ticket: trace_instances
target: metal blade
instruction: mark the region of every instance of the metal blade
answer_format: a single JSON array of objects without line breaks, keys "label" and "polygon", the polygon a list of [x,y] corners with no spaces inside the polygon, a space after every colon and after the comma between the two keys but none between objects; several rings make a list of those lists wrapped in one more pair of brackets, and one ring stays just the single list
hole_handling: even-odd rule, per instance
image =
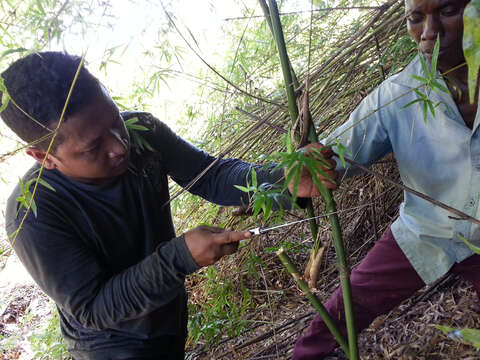
[{"label": "metal blade", "polygon": [[316,216],[295,221],[286,223],[280,225],[269,227],[259,227],[248,230],[249,231],[254,235],[258,235],[277,229],[293,225],[307,221],[319,218],[328,216],[334,214],[346,211],[353,210],[365,207],[374,204],[374,202],[370,202],[372,203],[369,203],[354,207],[334,212],[326,213]]}]

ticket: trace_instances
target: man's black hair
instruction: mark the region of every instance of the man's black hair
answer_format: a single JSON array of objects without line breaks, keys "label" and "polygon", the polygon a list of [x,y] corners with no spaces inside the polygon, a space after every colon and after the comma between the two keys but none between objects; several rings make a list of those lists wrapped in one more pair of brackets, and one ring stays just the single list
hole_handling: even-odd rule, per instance
[{"label": "man's black hair", "polygon": [[[29,55],[14,62],[0,75],[4,80],[5,87],[11,99],[1,116],[5,123],[23,140],[30,143],[49,133],[48,125],[52,131],[59,120],[76,72],[81,61],[80,57],[61,52],[38,52]],[[71,115],[90,103],[99,93],[101,87],[100,83],[86,68],[82,66],[66,110],[64,121]],[[38,148],[45,150],[50,138],[34,146]],[[58,146],[62,140],[59,133],[56,138],[55,145]]]}]

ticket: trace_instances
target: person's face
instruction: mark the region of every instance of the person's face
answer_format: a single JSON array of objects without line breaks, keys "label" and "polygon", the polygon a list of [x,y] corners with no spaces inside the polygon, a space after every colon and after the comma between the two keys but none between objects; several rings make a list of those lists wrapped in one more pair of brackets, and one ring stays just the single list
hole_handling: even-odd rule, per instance
[{"label": "person's face", "polygon": [[[64,141],[56,149],[54,154],[49,154],[44,167],[50,169],[55,168],[68,177],[85,183],[102,183],[122,174],[127,170],[129,154],[130,139],[123,120],[116,106],[106,92],[100,94],[88,105],[68,118],[61,126],[60,133]],[[41,154],[41,151],[30,148],[26,152],[40,162],[45,158],[45,153]]]},{"label": "person's face", "polygon": [[435,43],[438,35],[440,39],[440,49],[438,63],[438,68],[444,72],[464,62],[465,61],[462,48],[463,26],[463,11],[469,0],[405,0],[408,32],[416,42],[418,44],[420,52],[424,54],[428,61],[431,61]]}]

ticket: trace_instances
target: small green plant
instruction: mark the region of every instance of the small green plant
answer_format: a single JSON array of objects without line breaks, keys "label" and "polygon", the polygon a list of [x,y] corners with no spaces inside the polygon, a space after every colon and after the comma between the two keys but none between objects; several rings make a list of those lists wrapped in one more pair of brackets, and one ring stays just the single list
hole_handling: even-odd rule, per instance
[{"label": "small green plant", "polygon": [[[197,342],[201,339],[205,342],[207,346],[217,344],[223,335],[230,336],[237,336],[244,331],[246,327],[250,322],[244,316],[247,309],[252,306],[252,301],[250,293],[246,287],[240,282],[240,286],[233,284],[232,280],[223,278],[215,267],[211,266],[206,271],[204,275],[205,279],[204,291],[207,299],[199,304],[189,304],[189,312],[190,316],[188,325],[189,337],[189,341]],[[242,295],[238,296],[238,288],[240,289]]]},{"label": "small green plant", "polygon": [[43,360],[66,360],[71,358],[63,341],[60,329],[59,316],[57,311],[54,311],[53,315],[49,317],[45,323],[41,325],[40,329],[34,331],[29,339],[32,349],[34,352],[34,359]]}]

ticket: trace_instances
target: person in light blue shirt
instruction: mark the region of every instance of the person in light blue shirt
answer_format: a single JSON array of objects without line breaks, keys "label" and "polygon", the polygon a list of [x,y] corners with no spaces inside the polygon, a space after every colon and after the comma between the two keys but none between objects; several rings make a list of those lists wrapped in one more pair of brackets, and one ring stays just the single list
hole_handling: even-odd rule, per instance
[{"label": "person in light blue shirt", "polygon": [[[346,123],[331,134],[324,143],[329,144],[339,141],[348,149],[350,159],[368,166],[392,151],[395,155],[402,181],[405,185],[476,218],[480,218],[479,208],[480,194],[480,115],[478,111],[478,80],[474,104],[470,103],[467,81],[468,71],[462,49],[463,25],[463,10],[470,0],[405,0],[408,32],[418,45],[420,54],[401,72],[387,79],[360,104]],[[480,294],[480,255],[474,255],[461,239],[462,236],[475,245],[480,247],[480,227],[468,221],[456,218],[449,212],[406,191],[399,216],[362,262],[352,271],[351,278],[356,325],[358,332],[367,327],[378,315],[386,313],[426,284],[430,284],[451,270],[472,283],[477,293]],[[296,343],[293,360],[320,359],[330,353],[338,345],[318,315],[303,336]],[[418,77],[426,77],[419,57],[431,64],[437,36],[440,40],[438,63],[439,85],[444,89],[423,87]],[[341,320],[340,327],[345,334],[342,292],[338,288],[325,305],[332,317]],[[423,103],[414,88],[425,94],[435,107],[434,115],[429,109],[424,119]],[[341,177],[354,174],[353,168],[343,168],[338,160],[337,169]]]}]

